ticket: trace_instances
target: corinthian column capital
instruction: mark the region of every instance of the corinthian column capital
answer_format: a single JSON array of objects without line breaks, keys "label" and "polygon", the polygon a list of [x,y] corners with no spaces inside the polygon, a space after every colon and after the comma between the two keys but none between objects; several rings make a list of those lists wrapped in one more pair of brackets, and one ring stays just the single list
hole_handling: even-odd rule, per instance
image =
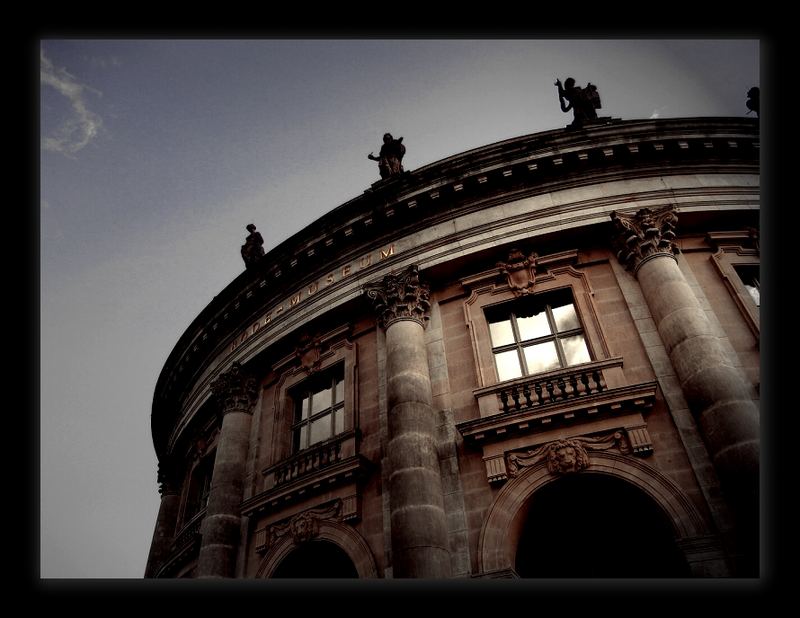
[{"label": "corinthian column capital", "polygon": [[429,286],[420,282],[419,278],[418,267],[413,264],[397,275],[386,275],[382,281],[367,284],[364,289],[366,294],[372,301],[380,323],[385,329],[392,323],[399,320],[411,320],[420,324],[424,327],[430,316]]},{"label": "corinthian column capital", "polygon": [[258,383],[256,379],[242,368],[240,363],[234,362],[231,368],[226,372],[220,375],[210,386],[212,392],[221,405],[223,415],[232,412],[243,412],[249,414],[253,414],[253,409],[258,397]]},{"label": "corinthian column capital", "polygon": [[610,214],[615,226],[614,242],[617,252],[617,258],[627,269],[632,270],[636,273],[643,262],[657,256],[667,256],[672,257],[680,251],[674,241],[675,237],[675,228],[678,219],[673,204],[654,211],[648,208],[641,209],[635,214],[620,213],[615,211]]}]

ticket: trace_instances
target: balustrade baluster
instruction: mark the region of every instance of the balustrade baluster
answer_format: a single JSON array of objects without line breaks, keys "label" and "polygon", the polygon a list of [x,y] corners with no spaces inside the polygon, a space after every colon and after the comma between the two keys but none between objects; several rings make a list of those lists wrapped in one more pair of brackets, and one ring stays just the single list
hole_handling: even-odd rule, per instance
[{"label": "balustrade baluster", "polygon": [[520,409],[520,405],[519,398],[520,394],[517,387],[512,387],[512,397],[514,401],[514,406],[515,410],[519,410]]},{"label": "balustrade baluster", "polygon": [[580,376],[581,381],[584,385],[584,390],[585,394],[589,394],[593,391],[592,390],[589,384],[589,377],[587,373],[586,372],[582,372]]},{"label": "balustrade baluster", "polygon": [[502,405],[503,410],[504,414],[509,412],[508,398],[509,399],[507,391],[504,390],[500,392],[500,397]]},{"label": "balustrade baluster", "polygon": [[554,394],[554,385],[552,381],[548,380],[545,385],[545,387],[549,395],[548,396],[547,401],[552,403],[555,399]]},{"label": "balustrade baluster", "polygon": [[536,393],[538,401],[538,405],[543,405],[544,401],[542,391],[542,385],[539,381],[534,384],[534,392]]},{"label": "balustrade baluster", "polygon": [[527,407],[531,407],[533,404],[531,397],[531,393],[530,388],[528,383],[526,383],[523,387],[523,393],[525,397],[527,405]]}]

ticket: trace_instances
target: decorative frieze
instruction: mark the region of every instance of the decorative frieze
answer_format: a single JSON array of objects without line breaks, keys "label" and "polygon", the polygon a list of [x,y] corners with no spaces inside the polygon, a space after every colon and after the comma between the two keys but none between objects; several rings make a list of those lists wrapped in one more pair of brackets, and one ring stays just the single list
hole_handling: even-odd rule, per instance
[{"label": "decorative frieze", "polygon": [[627,214],[614,211],[611,216],[615,226],[615,234],[614,241],[619,261],[628,269],[636,273],[643,262],[654,257],[662,255],[673,257],[679,250],[675,241],[675,229],[678,219],[672,204],[655,211],[648,208],[641,209],[635,214]]},{"label": "decorative frieze", "polygon": [[533,293],[535,278],[535,272],[534,272],[537,255],[536,252],[526,256],[518,249],[514,248],[509,253],[507,262],[499,262],[496,264],[500,272],[507,280],[508,284],[515,296],[520,296]]},{"label": "decorative frieze", "polygon": [[275,524],[257,531],[255,541],[256,550],[263,553],[287,535],[291,537],[293,544],[298,545],[313,540],[319,533],[319,525],[321,521],[342,521],[343,499],[337,499],[326,506],[308,509],[297,514],[283,522]]},{"label": "decorative frieze", "polygon": [[222,409],[223,415],[233,412],[243,412],[249,414],[253,414],[253,408],[258,398],[258,381],[241,367],[240,362],[234,362],[231,368],[211,383],[210,387],[212,392],[219,402]]},{"label": "decorative frieze", "polygon": [[544,460],[550,473],[556,475],[572,473],[588,468],[590,464],[589,456],[587,451],[616,449],[623,454],[628,454],[632,451],[622,432],[617,431],[594,437],[581,437],[552,441],[537,448],[521,452],[510,453],[507,457],[507,465],[508,475],[513,478],[520,474],[522,468],[534,466]]},{"label": "decorative frieze", "polygon": [[411,265],[399,274],[390,274],[383,277],[382,281],[366,285],[364,289],[367,296],[372,300],[380,324],[386,329],[392,323],[399,320],[410,320],[415,321],[424,327],[430,316],[430,291],[429,286],[420,282],[418,269],[417,265]]}]

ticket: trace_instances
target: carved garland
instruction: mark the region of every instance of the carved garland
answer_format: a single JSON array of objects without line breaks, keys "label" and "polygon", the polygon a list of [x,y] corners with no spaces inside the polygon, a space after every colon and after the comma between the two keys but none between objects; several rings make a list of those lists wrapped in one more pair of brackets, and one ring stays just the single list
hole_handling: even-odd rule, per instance
[{"label": "carved garland", "polygon": [[643,262],[648,259],[659,255],[667,255],[671,257],[680,251],[674,240],[676,235],[675,230],[678,221],[674,205],[669,205],[656,211],[645,208],[641,209],[635,214],[626,214],[615,211],[610,214],[616,230],[614,240],[618,260],[629,270],[633,270],[635,274]]},{"label": "carved garland", "polygon": [[533,466],[545,459],[548,470],[551,474],[558,475],[573,473],[588,468],[590,464],[587,450],[601,450],[618,449],[621,454],[628,454],[632,451],[622,432],[616,431],[593,438],[582,437],[553,441],[538,448],[520,453],[512,453],[508,455],[508,463],[507,467],[509,476],[516,477],[522,468]]},{"label": "carved garland", "polygon": [[293,542],[297,545],[310,541],[319,534],[319,522],[325,520],[339,520],[342,512],[342,500],[338,499],[326,507],[308,509],[292,517],[287,522],[271,525],[267,533],[267,548],[272,546],[287,534],[291,535]]},{"label": "carved garland", "polygon": [[430,316],[430,291],[429,286],[420,282],[418,269],[417,265],[411,265],[402,272],[396,275],[391,274],[384,276],[383,281],[365,285],[364,290],[367,296],[372,300],[380,325],[387,329],[394,321],[405,319],[415,321],[424,327]]}]

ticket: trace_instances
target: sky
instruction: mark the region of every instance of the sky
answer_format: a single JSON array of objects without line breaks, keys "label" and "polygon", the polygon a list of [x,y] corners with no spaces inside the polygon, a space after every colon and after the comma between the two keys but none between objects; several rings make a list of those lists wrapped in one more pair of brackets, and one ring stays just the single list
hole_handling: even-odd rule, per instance
[{"label": "sky", "polygon": [[405,139],[404,169],[412,170],[464,151],[509,138],[564,127],[573,117],[560,111],[554,80],[573,77],[579,85],[596,84],[603,104],[599,114],[625,119],[747,115],[746,92],[759,84],[759,42],[755,39],[607,40],[471,39],[188,40],[40,39],[40,570],[41,578],[142,578],[159,505],[155,455],[150,432],[150,410],[157,378],[173,346],[198,313],[245,268],[239,250],[251,222],[263,234],[267,251],[327,212],[362,193],[379,179],[377,164],[366,157],[379,151],[385,131]]}]

